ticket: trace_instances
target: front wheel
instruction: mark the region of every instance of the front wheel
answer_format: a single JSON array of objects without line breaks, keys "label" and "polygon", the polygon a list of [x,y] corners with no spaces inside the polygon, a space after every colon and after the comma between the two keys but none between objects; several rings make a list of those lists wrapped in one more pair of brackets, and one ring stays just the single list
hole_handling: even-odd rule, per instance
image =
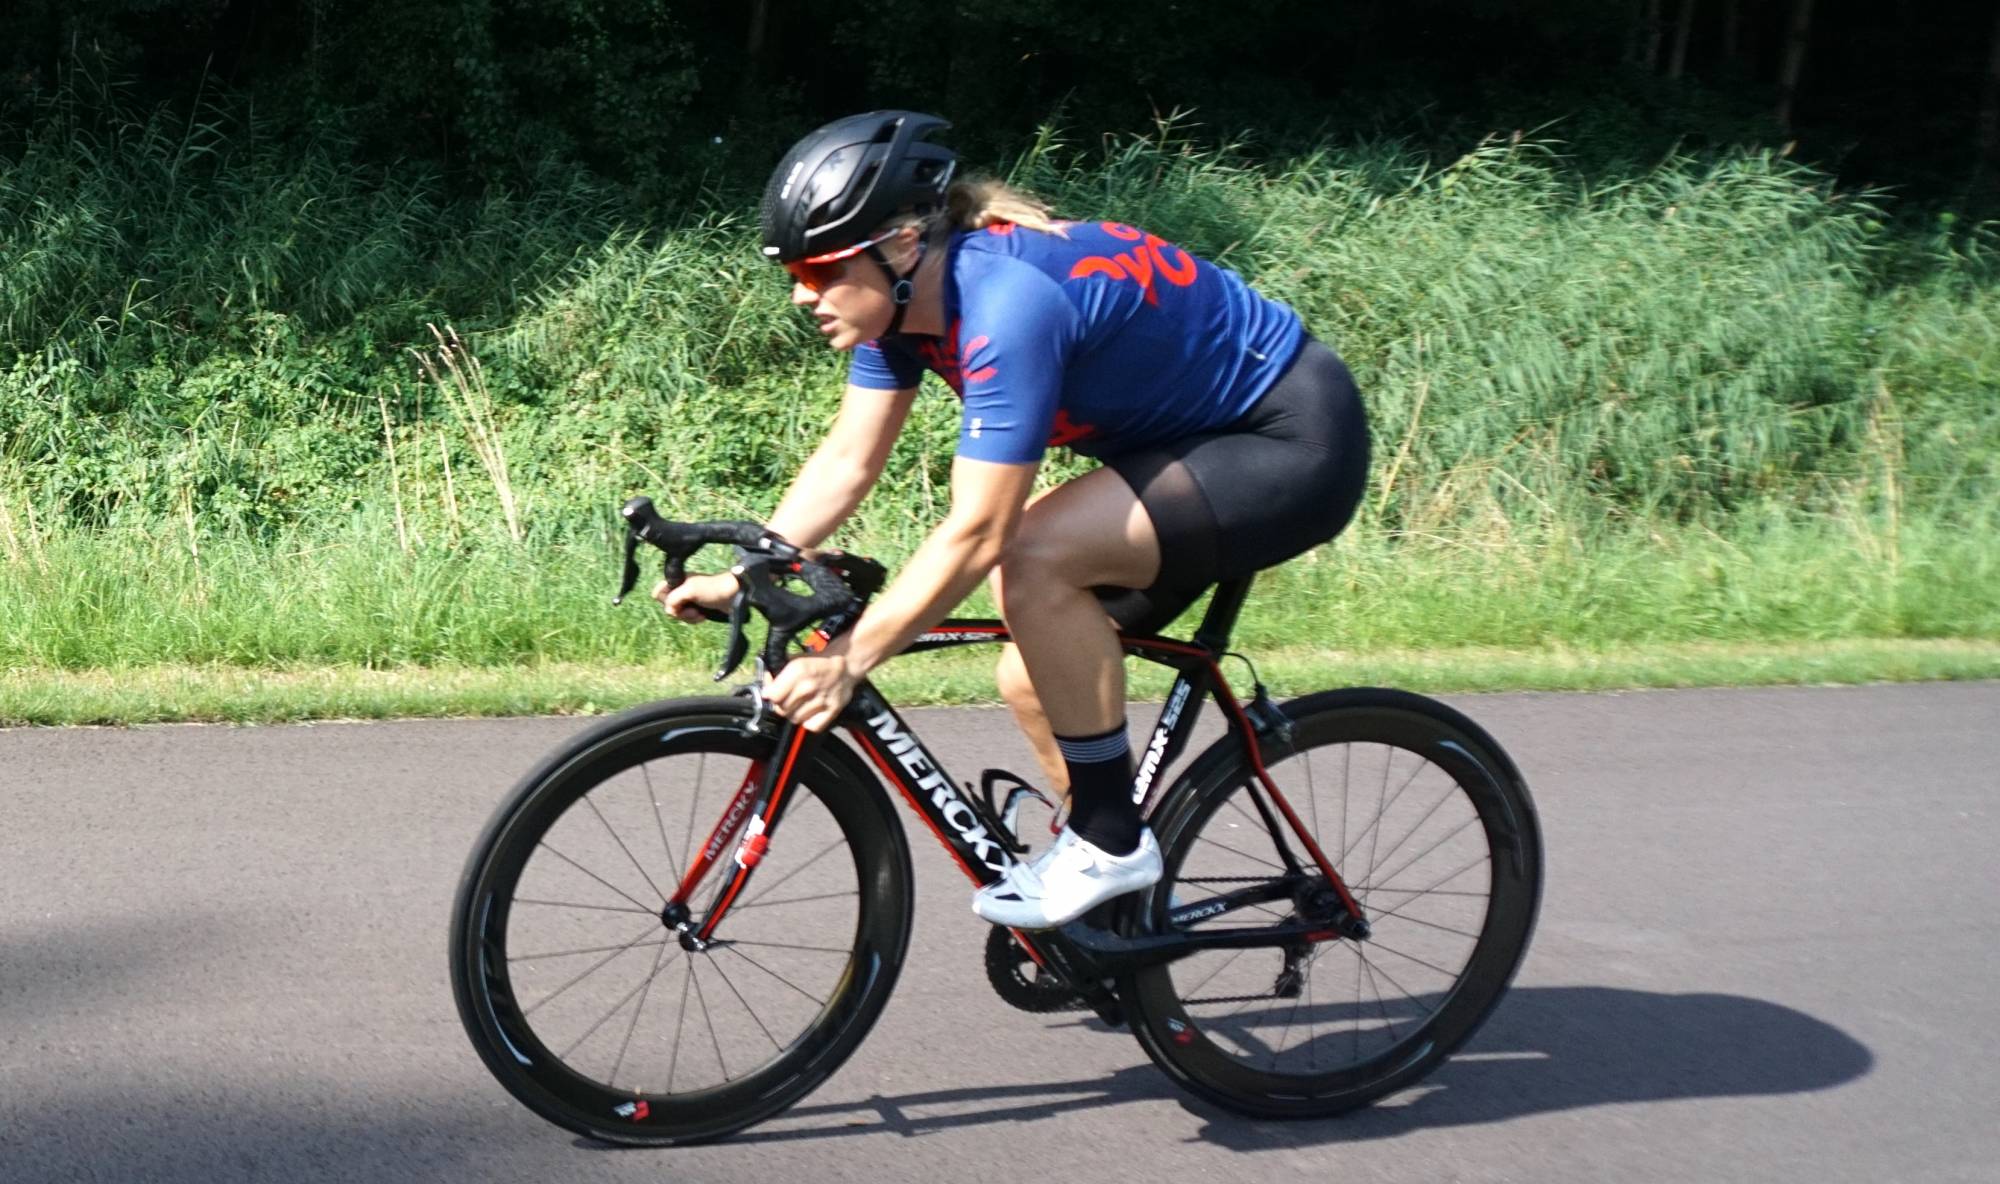
[{"label": "front wheel", "polygon": [[1543,859],[1536,813],[1519,774],[1494,742],[1465,716],[1435,701],[1402,692],[1362,689],[1315,694],[1284,705],[1290,733],[1259,738],[1270,778],[1361,905],[1368,936],[1332,935],[1346,915],[1232,738],[1226,737],[1163,798],[1154,825],[1164,856],[1164,878],[1140,899],[1139,921],[1155,933],[1311,925],[1318,931],[1280,946],[1209,950],[1136,974],[1120,984],[1140,1043],[1165,1072],[1200,1096],[1240,1113],[1271,1118],[1319,1117],[1358,1107],[1421,1078],[1464,1042],[1495,1005],[1525,953],[1538,905]]},{"label": "front wheel", "polygon": [[[908,848],[883,790],[848,748],[829,738],[803,760],[756,871],[707,944],[684,942],[675,924],[687,916],[698,926],[733,867],[734,841],[774,741],[748,728],[749,707],[740,700],[709,698],[654,703],[614,717],[580,735],[532,771],[500,807],[470,856],[456,901],[450,946],[453,987],[463,1024],[487,1067],[517,1099],[554,1124],[615,1143],[666,1144],[718,1138],[776,1114],[825,1080],[863,1039],[892,991],[911,930],[912,892]],[[682,894],[691,868],[714,867],[694,892]],[[685,894],[687,915],[668,903]]]}]

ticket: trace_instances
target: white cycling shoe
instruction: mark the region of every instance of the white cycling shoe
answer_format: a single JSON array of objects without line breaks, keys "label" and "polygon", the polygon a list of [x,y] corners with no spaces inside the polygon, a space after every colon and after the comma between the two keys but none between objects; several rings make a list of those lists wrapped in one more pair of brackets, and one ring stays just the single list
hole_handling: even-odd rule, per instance
[{"label": "white cycling shoe", "polygon": [[973,912],[991,923],[1024,930],[1050,929],[1070,922],[1106,900],[1156,884],[1164,872],[1160,850],[1150,829],[1142,829],[1139,848],[1126,855],[1111,855],[1066,827],[1053,844],[1031,863],[1018,863],[1000,880],[979,890],[973,898]]}]

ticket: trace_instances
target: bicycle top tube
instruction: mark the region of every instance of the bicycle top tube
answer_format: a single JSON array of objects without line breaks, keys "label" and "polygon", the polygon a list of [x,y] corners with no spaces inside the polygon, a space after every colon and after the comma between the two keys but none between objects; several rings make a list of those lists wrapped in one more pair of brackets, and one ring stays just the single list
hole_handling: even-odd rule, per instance
[{"label": "bicycle top tube", "polygon": [[[829,549],[813,555],[750,521],[672,522],[659,516],[650,499],[639,496],[620,510],[628,525],[624,576],[616,603],[629,593],[638,577],[635,549],[642,540],[665,552],[663,575],[670,588],[686,579],[685,562],[710,542],[734,544],[740,559],[731,569],[742,587],[729,615],[706,614],[731,625],[731,637],[717,682],[734,670],[748,651],[742,631],[750,610],[764,616],[770,627],[761,656],[766,670],[782,668],[794,640],[814,623],[822,640],[833,638],[854,625],[867,601],[886,582],[886,568],[871,559]],[[1203,619],[1190,639],[1120,634],[1132,650],[1211,656],[1224,651],[1255,576],[1243,576],[1217,583]],[[949,619],[918,636],[902,653],[917,652],[952,645],[1009,640],[1003,622],[984,619]],[[812,593],[803,596],[784,587],[790,579],[805,583]]]}]

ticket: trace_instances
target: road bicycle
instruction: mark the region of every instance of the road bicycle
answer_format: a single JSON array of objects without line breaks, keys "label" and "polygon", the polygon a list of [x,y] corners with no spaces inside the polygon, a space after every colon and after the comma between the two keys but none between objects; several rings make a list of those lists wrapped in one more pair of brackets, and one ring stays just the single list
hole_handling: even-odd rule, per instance
[{"label": "road bicycle", "polygon": [[[739,586],[719,682],[743,662],[752,612],[768,622],[756,680],[735,694],[653,702],[601,721],[547,756],[504,799],[471,852],[454,906],[449,956],[456,1003],[473,1045],[499,1082],[529,1109],[562,1127],[612,1143],[665,1145],[719,1139],[779,1113],[825,1081],[863,1041],[895,987],[912,927],[913,891],[910,849],[891,797],[901,797],[976,887],[994,881],[1027,854],[1022,809],[1043,795],[1020,779],[988,769],[978,792],[952,778],[905,718],[867,681],[829,732],[815,735],[763,709],[760,676],[849,629],[886,574],[874,561],[833,551],[809,555],[749,522],[670,523],[638,497],[627,505],[623,598],[636,582],[639,543],[660,548],[669,584],[702,545],[735,544]],[[1199,1098],[1259,1118],[1317,1118],[1360,1106],[1422,1078],[1461,1045],[1493,1009],[1524,955],[1538,909],[1543,861],[1537,816],[1519,772],[1496,743],[1464,714],[1416,694],[1358,687],[1274,702],[1250,665],[1251,698],[1239,701],[1223,675],[1229,637],[1251,579],[1220,583],[1191,639],[1120,635],[1126,653],[1177,672],[1137,768],[1133,793],[1163,849],[1164,878],[1057,930],[989,934],[987,976],[1006,1002],[1033,1013],[1079,1008],[1132,1033],[1159,1068]],[[918,637],[905,653],[1008,640],[997,620],[949,620]],[[1189,740],[1204,695],[1215,703],[1227,730],[1169,783],[1164,776]]]}]

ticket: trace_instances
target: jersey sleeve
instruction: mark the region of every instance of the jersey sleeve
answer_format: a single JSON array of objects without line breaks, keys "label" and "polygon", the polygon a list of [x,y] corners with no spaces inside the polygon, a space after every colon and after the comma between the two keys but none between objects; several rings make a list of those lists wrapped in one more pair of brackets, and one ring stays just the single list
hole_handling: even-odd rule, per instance
[{"label": "jersey sleeve", "polygon": [[963,411],[957,456],[998,463],[1032,463],[1043,457],[1057,412],[1069,357],[1081,336],[1078,313],[1056,282],[1031,264],[1001,256],[972,283],[961,282],[959,341],[963,393]]},{"label": "jersey sleeve", "polygon": [[848,381],[850,385],[876,390],[903,390],[918,387],[924,368],[921,361],[894,343],[885,345],[879,341],[869,341],[855,347],[851,354]]}]

